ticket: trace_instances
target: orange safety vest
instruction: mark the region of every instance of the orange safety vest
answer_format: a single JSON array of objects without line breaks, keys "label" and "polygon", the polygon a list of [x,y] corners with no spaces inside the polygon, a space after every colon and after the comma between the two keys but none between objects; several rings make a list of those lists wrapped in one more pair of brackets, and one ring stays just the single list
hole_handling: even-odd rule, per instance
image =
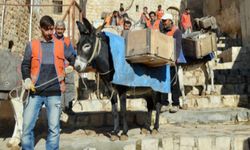
[{"label": "orange safety vest", "polygon": [[164,14],[164,11],[162,10],[157,10],[156,13],[157,19],[158,19],[162,20],[161,19]]},{"label": "orange safety vest", "polygon": [[147,22],[147,28],[149,28],[155,30],[159,30],[160,20],[156,20],[153,25],[152,27],[150,20],[147,20],[146,24]]},{"label": "orange safety vest", "polygon": [[[110,26],[112,21],[112,16],[108,16],[105,18],[106,26]],[[119,18],[117,24],[118,26],[122,26],[124,22],[123,19]]]},{"label": "orange safety vest", "polygon": [[[65,58],[64,55],[64,45],[63,41],[55,39],[54,40],[54,63],[57,74],[58,80],[60,84],[60,89],[63,93],[65,91],[65,87],[64,76],[65,78],[64,65]],[[42,49],[40,40],[32,40],[31,43],[32,56],[31,63],[31,77],[32,81],[34,84],[36,83],[40,72],[40,68],[42,60]]]},{"label": "orange safety vest", "polygon": [[188,28],[192,28],[191,18],[189,14],[183,13],[181,19],[181,24],[184,30],[185,29],[186,30]]},{"label": "orange safety vest", "polygon": [[70,44],[70,42],[71,42],[69,37],[64,37],[64,43],[65,43],[68,48]]},{"label": "orange safety vest", "polygon": [[175,26],[173,26],[170,31],[166,33],[166,35],[171,36],[173,36],[175,32],[177,29],[177,27]]}]

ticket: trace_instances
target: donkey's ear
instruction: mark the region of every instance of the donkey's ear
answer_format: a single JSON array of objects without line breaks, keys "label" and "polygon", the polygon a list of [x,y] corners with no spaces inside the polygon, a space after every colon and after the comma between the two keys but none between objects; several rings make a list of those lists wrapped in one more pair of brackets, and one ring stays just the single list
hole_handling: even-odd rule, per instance
[{"label": "donkey's ear", "polygon": [[91,33],[94,31],[93,28],[92,24],[88,21],[88,19],[83,17],[82,20],[83,23],[89,31]]},{"label": "donkey's ear", "polygon": [[78,27],[78,29],[81,34],[85,33],[85,34],[89,33],[89,31],[84,24],[79,21],[76,21],[76,23]]}]

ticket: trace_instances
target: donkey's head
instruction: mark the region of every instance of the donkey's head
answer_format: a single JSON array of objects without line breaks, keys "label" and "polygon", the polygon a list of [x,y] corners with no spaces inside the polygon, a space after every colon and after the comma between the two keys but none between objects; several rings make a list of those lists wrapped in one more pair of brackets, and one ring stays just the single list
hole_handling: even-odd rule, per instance
[{"label": "donkey's head", "polygon": [[75,67],[77,71],[81,72],[84,71],[91,58],[93,54],[94,49],[96,40],[96,31],[92,25],[91,25],[87,19],[83,18],[83,22],[79,22],[79,21],[76,22],[80,33],[80,37],[78,42],[77,45],[77,55],[74,67]]}]

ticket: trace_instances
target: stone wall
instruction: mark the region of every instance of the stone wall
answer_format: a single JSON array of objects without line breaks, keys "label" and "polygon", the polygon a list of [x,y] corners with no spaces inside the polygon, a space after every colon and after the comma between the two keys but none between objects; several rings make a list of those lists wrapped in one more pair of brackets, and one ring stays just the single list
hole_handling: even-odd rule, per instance
[{"label": "stone wall", "polygon": [[[119,1],[117,0],[102,0],[104,1],[96,0],[89,0],[87,3],[87,9],[86,14],[88,19],[92,21],[97,20],[95,19],[100,19],[101,17],[102,12],[111,12],[114,10],[119,10],[121,2],[122,3],[123,3],[124,8],[126,8],[130,5],[132,0]],[[144,6],[147,6],[149,11],[156,11],[158,5],[161,4],[163,9],[164,9],[165,12],[169,7],[174,7],[178,9],[182,8],[181,7],[181,0],[174,0],[176,1],[170,0],[154,0],[154,2],[153,2],[150,0],[134,0],[134,2],[132,6],[127,12],[130,17],[135,20],[139,20],[142,10]],[[136,11],[136,6],[140,7],[138,11]]]},{"label": "stone wall", "polygon": [[[9,41],[13,40],[14,44],[14,45],[12,49],[14,52],[20,52],[20,53],[24,52],[25,46],[28,40],[29,36],[29,11],[28,7],[12,6],[6,6],[5,16],[4,18],[3,35],[2,40],[0,46],[2,48],[8,48]],[[33,14],[33,23],[32,33],[33,37],[38,37],[39,33],[38,22],[38,18],[36,14]],[[13,0],[9,0],[8,3],[11,4],[25,4],[25,0],[18,0],[20,1]]]},{"label": "stone wall", "polygon": [[249,20],[250,16],[250,13],[248,9],[249,9],[250,1],[248,0],[241,0],[240,7],[241,15],[241,19],[240,17],[241,21],[242,35],[242,41],[244,46],[246,47],[250,47],[250,18]]},{"label": "stone wall", "polygon": [[241,2],[242,1],[234,0],[228,0],[224,1],[214,0],[204,0],[203,7],[204,8],[203,11],[204,15],[211,15],[216,17],[218,25],[219,25],[221,31],[226,33],[230,35],[233,38],[240,38],[241,36],[241,26],[240,13],[240,9],[239,5]]}]

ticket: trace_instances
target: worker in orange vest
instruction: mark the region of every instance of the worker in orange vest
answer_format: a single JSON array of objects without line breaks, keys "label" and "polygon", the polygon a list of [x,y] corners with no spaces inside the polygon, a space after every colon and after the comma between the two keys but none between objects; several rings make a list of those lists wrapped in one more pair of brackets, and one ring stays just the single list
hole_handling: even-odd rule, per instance
[{"label": "worker in orange vest", "polygon": [[147,20],[151,19],[149,17],[148,9],[145,5],[145,7],[143,7],[143,11],[140,18],[140,23],[146,28],[147,27],[146,23],[147,25]]},{"label": "worker in orange vest", "polygon": [[[175,77],[178,72],[181,71],[182,71],[181,64],[186,63],[186,60],[183,54],[182,47],[182,34],[178,27],[173,24],[173,15],[169,13],[165,13],[161,18],[162,28],[161,32],[167,35],[168,36],[173,36],[171,37],[175,38],[176,44],[176,58],[177,58],[176,62],[176,66],[171,66],[170,70],[171,72],[171,78]],[[176,80],[177,82],[170,84],[174,84],[171,86],[172,96],[173,97],[169,97],[169,100],[172,99],[172,103],[170,103],[170,107],[171,106],[169,110],[172,113],[174,113],[178,111],[179,109],[179,97],[181,96],[181,92],[178,78],[176,78]],[[162,94],[163,98],[165,99],[167,95],[166,94]],[[169,102],[166,102],[167,106]]]},{"label": "worker in orange vest", "polygon": [[156,14],[155,12],[151,11],[149,14],[150,19],[146,21],[148,22],[146,22],[147,28],[155,30],[159,30],[160,22],[160,21],[161,20],[157,19]]},{"label": "worker in orange vest", "polygon": [[192,25],[190,13],[190,9],[188,8],[187,7],[181,17],[181,26],[183,30],[184,34],[187,34],[192,32]]},{"label": "worker in orange vest", "polygon": [[156,12],[157,19],[161,20],[161,19],[164,14],[164,10],[163,10],[161,5],[158,5],[158,8]]},{"label": "worker in orange vest", "polygon": [[113,11],[112,15],[107,16],[105,20],[106,24],[106,26],[123,26],[123,20],[121,16],[120,16],[118,11],[114,10],[116,11]]},{"label": "worker in orange vest", "polygon": [[75,51],[73,46],[71,42],[69,37],[65,37],[64,34],[65,30],[66,30],[64,21],[60,20],[56,22],[55,29],[54,37],[58,39],[58,40],[62,40],[68,48],[71,52],[72,50],[72,52],[76,57],[76,51]]},{"label": "worker in orange vest", "polygon": [[[73,107],[73,103],[72,102],[75,98],[75,94],[74,89],[75,91],[74,87],[71,86],[74,85],[74,72],[67,74],[65,78],[66,83],[70,83],[71,84],[66,84],[66,88],[68,89],[63,95],[62,101],[62,105],[63,111],[69,114],[73,114],[72,107]],[[54,38],[58,39],[63,41],[67,47],[69,51],[71,51],[74,55],[75,56],[77,55],[76,51],[73,46],[71,42],[69,37],[65,37],[64,34],[65,30],[66,30],[64,21],[62,20],[58,20],[55,25],[55,29]],[[66,67],[70,64],[69,63],[68,61],[65,61],[65,65]]]},{"label": "worker in orange vest", "polygon": [[[40,39],[35,39],[28,43],[25,50],[24,56],[21,67],[22,75],[24,82],[23,86],[26,90],[30,90],[24,109],[23,116],[23,130],[21,142],[23,150],[34,150],[35,139],[34,136],[34,128],[38,119],[40,110],[44,103],[47,112],[48,128],[48,133],[46,143],[46,149],[59,150],[60,128],[61,102],[61,95],[65,90],[65,84],[64,80],[65,74],[73,68],[75,57],[73,53],[67,49],[67,46],[60,40],[53,38],[54,26],[54,20],[49,16],[43,16],[40,20],[40,27],[42,38]],[[66,58],[72,66],[65,67],[64,63]]]}]

